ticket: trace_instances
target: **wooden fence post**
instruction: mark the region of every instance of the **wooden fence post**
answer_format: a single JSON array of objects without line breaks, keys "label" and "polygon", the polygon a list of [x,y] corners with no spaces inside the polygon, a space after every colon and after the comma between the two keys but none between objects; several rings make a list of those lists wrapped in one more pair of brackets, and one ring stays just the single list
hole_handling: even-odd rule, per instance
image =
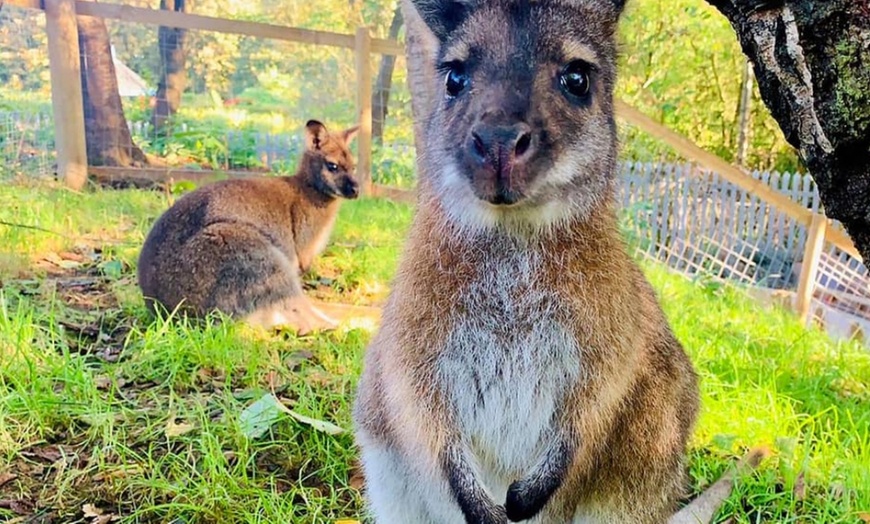
[{"label": "wooden fence post", "polygon": [[357,171],[361,184],[362,194],[371,195],[372,189],[372,79],[371,56],[371,37],[368,27],[359,27],[356,33],[356,43],[355,47],[356,59],[358,120],[360,128],[357,138],[358,154]]},{"label": "wooden fence post", "polygon": [[814,213],[806,240],[796,299],[796,311],[805,326],[810,318],[811,307],[820,258],[824,246],[827,223],[827,218],[819,213]]},{"label": "wooden fence post", "polygon": [[64,179],[67,185],[76,190],[82,189],[87,181],[87,158],[81,77],[80,54],[76,16],[75,0],[45,0],[45,11],[50,67],[51,92],[57,159],[57,174]]}]

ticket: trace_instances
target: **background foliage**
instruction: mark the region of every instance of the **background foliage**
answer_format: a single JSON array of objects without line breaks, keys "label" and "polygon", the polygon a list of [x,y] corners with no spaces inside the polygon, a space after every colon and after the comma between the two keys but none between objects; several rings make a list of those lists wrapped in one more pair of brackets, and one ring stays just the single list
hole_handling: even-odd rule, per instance
[{"label": "background foliage", "polygon": [[[177,163],[254,166],[262,165],[250,138],[230,147],[226,137],[231,131],[296,135],[305,119],[318,118],[337,127],[354,123],[356,92],[353,53],[349,50],[255,39],[247,37],[192,31],[188,38],[186,65],[188,70],[187,89],[171,135],[160,140],[143,131],[133,136],[145,150]],[[621,65],[617,96],[729,161],[735,159],[739,99],[744,58],[726,20],[701,0],[637,0],[630,2],[621,26]],[[375,36],[386,37],[397,3],[366,0],[322,0],[315,2],[272,0],[198,0],[191,9],[192,13],[259,21],[350,34],[359,26],[368,25]],[[0,11],[0,86],[0,111],[25,108],[49,112],[49,89],[45,36],[40,15],[7,9]],[[406,185],[413,181],[413,150],[405,67],[401,57],[394,73],[384,142],[375,148],[375,178],[382,182]],[[746,167],[762,170],[796,171],[799,162],[754,89]],[[156,28],[142,24],[108,23],[117,57],[149,83],[156,87],[160,68]],[[677,160],[677,154],[637,130],[622,128],[624,157],[638,161]],[[147,122],[151,110],[147,99],[124,99],[128,122]],[[157,1],[137,2],[138,6],[158,8]],[[374,56],[372,65],[377,69],[381,57]]]}]

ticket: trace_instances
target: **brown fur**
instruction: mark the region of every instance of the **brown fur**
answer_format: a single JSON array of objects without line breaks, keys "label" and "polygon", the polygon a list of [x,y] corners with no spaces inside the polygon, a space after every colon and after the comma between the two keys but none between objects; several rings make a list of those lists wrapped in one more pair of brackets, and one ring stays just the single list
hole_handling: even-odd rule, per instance
[{"label": "brown fur", "polygon": [[[424,524],[464,522],[505,523],[508,515],[523,514],[542,524],[578,522],[664,523],[674,510],[685,486],[684,450],[698,410],[697,378],[688,357],[670,329],[650,286],[628,254],[617,229],[614,196],[616,141],[612,101],[616,57],[613,36],[622,4],[611,0],[467,0],[403,0],[420,178],[418,208],[380,329],[367,350],[354,411],[357,441],[361,449],[369,501],[378,523],[401,513],[403,522]],[[518,127],[531,130],[531,149],[509,160],[475,156],[474,132]],[[574,104],[557,88],[560,64],[578,58],[594,62],[590,99]],[[457,97],[444,96],[443,62],[460,60],[470,72],[470,89]],[[551,425],[539,429],[541,410],[553,408]],[[536,485],[551,482],[556,486],[545,495],[535,496]],[[510,192],[515,205],[501,205],[498,193]],[[540,438],[528,446],[528,435],[541,429]]]},{"label": "brown fur", "polygon": [[180,307],[184,312],[202,316],[216,310],[266,328],[282,325],[296,328],[301,332],[334,326],[334,322],[311,305],[303,294],[300,276],[325,246],[343,198],[357,198],[359,185],[354,177],[354,161],[349,148],[357,127],[332,136],[320,122],[310,120],[306,126],[306,148],[295,176],[227,180],[200,188],[182,197],[158,219],[148,235],[139,258],[138,280],[150,308],[159,305],[170,311]]}]

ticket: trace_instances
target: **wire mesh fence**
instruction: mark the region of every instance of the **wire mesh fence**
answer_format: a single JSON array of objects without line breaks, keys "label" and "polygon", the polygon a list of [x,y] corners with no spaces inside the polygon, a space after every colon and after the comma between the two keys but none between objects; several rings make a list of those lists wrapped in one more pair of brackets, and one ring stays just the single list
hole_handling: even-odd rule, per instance
[{"label": "wire mesh fence", "polygon": [[46,45],[45,24],[44,16],[41,12],[7,6],[0,9],[0,180],[29,176],[45,177],[53,173],[54,155],[54,136],[50,97],[51,93]]},{"label": "wire mesh fence", "polygon": [[[625,162],[621,164],[621,182],[619,195],[624,211],[624,225],[632,244],[640,255],[662,262],[671,268],[687,275],[735,282],[763,290],[796,291],[807,238],[807,227],[769,204],[716,174],[690,165]],[[814,297],[822,312],[831,311],[828,317],[841,313],[851,317],[870,334],[870,321],[870,274],[863,263],[830,244],[826,244],[817,272]],[[752,176],[815,212],[819,210],[820,202],[818,191],[810,175],[753,172]]]},{"label": "wire mesh fence", "polygon": [[[164,166],[209,169],[249,170],[281,174],[292,173],[303,149],[303,126],[308,119],[318,119],[335,131],[357,124],[359,109],[356,55],[353,49],[201,30],[178,29],[141,23],[77,16],[81,59],[84,114],[89,165],[121,167]],[[0,78],[5,81],[0,97],[0,120],[3,124],[2,151],[6,167],[18,165],[14,146],[24,133],[37,134],[40,140],[26,138],[27,145],[38,146],[40,158],[49,159],[53,152],[50,91],[45,30],[42,12],[12,7],[0,10],[0,54],[10,59],[0,65]],[[413,183],[414,159],[404,57],[372,53],[368,58],[373,80],[372,91],[373,127],[372,170],[375,181],[408,186]],[[231,14],[248,20],[253,16],[240,4],[198,2],[192,7],[182,0],[134,1],[117,2],[136,7],[191,12],[212,16]],[[38,166],[22,165],[18,172],[35,176],[50,174],[51,161]],[[41,67],[13,68],[24,54]],[[258,18],[268,18],[259,5]]]}]

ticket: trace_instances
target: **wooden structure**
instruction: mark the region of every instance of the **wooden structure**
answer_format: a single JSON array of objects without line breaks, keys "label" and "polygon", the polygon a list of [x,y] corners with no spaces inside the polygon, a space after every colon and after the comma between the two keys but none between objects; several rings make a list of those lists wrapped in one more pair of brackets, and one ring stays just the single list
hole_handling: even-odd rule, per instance
[{"label": "wooden structure", "polygon": [[[59,173],[72,188],[81,189],[85,184],[87,175],[81,85],[62,79],[79,78],[78,38],[75,18],[77,14],[112,20],[177,28],[200,30],[351,49],[355,51],[358,88],[357,109],[361,131],[358,140],[358,171],[362,177],[364,193],[373,194],[374,190],[371,180],[372,114],[371,100],[372,82],[371,54],[402,55],[405,49],[399,42],[371,37],[368,28],[361,28],[353,35],[288,27],[247,21],[225,19],[194,14],[144,8],[128,5],[77,0],[5,0],[7,5],[45,11],[49,41],[49,50],[52,85],[64,88],[52,90]],[[668,144],[689,160],[715,173],[813,230],[804,255],[804,267],[817,267],[822,251],[818,246],[827,242],[861,260],[852,240],[840,228],[821,226],[828,221],[822,213],[806,208],[717,156],[704,150],[625,103],[616,101],[617,116]],[[813,290],[815,272],[809,269],[801,273],[801,290]],[[409,199],[406,194],[392,190],[391,195]],[[161,175],[167,178],[180,175],[167,173]],[[103,176],[107,176],[107,170],[101,170]]]}]

